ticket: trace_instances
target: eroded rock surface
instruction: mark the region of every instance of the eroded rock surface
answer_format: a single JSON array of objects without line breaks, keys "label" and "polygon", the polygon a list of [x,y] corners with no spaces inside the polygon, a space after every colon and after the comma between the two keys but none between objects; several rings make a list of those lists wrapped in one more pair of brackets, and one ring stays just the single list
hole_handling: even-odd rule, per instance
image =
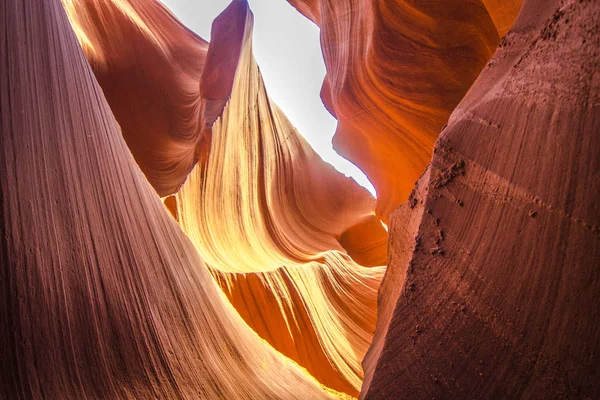
[{"label": "eroded rock surface", "polygon": [[[375,202],[372,196],[352,180],[340,174],[318,156],[267,95],[260,73],[252,54],[252,14],[242,1],[235,8],[246,20],[246,34],[230,98],[222,116],[213,127],[204,162],[198,164],[176,196],[179,221],[234,305],[251,327],[277,349],[303,366],[322,383],[336,390],[357,395],[362,383],[361,361],[369,345],[375,327],[377,290],[386,264],[387,233],[374,212]],[[216,40],[227,31],[214,29],[210,36]],[[364,264],[358,264],[348,253]]]},{"label": "eroded rock surface", "polygon": [[[78,37],[128,143],[149,180],[161,195],[179,190],[176,195],[165,198],[165,203],[189,236],[235,307],[254,330],[278,350],[297,362],[328,387],[355,395],[359,392],[363,375],[360,363],[370,343],[375,324],[377,289],[387,260],[387,232],[375,213],[375,200],[368,192],[335,170],[318,156],[267,95],[260,73],[252,55],[252,15],[245,1],[235,0],[213,23],[210,46],[187,30],[161,5],[153,1],[79,0],[65,3]],[[164,91],[164,96],[151,95],[152,90]],[[129,37],[122,46],[118,45],[122,37]],[[107,60],[100,64],[98,52]]]},{"label": "eroded rock surface", "polygon": [[595,1],[556,1],[527,0],[516,23],[463,101],[458,105],[436,145],[432,161],[409,202],[391,216],[390,264],[379,295],[382,305],[374,342],[364,362],[366,378],[360,397],[370,399],[407,398],[597,398],[600,394],[599,378],[600,264],[600,180],[597,173],[600,167],[600,73],[600,5]]}]

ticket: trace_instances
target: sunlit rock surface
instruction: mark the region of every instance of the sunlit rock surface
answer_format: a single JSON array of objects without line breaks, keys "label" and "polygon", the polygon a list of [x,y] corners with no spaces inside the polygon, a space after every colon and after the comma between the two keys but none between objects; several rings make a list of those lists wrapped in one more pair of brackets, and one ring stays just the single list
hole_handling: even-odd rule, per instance
[{"label": "sunlit rock surface", "polygon": [[132,158],[59,1],[37,0],[8,0],[0,5],[0,87],[1,115],[0,156],[0,230],[0,399],[162,398],[322,398],[330,396],[310,375],[272,349],[245,324],[215,283],[196,250],[170,215]]},{"label": "sunlit rock surface", "polygon": [[[148,169],[144,171],[159,193],[165,194],[163,183],[179,188],[182,172],[188,180],[176,195],[165,199],[165,203],[181,224],[233,304],[252,328],[275,348],[304,367],[324,385],[357,396],[362,382],[361,364],[375,328],[377,290],[384,271],[387,255],[387,232],[374,212],[375,200],[368,192],[324,162],[311,148],[267,95],[251,48],[252,16],[245,1],[234,1],[213,23],[210,47],[179,24],[162,6],[153,2],[88,1],[66,4],[81,42],[126,138],[135,137],[130,147],[138,149],[141,167],[148,160]],[[114,85],[115,76],[130,80],[132,74],[154,83],[157,76],[167,80],[157,82],[169,90],[165,97],[148,96],[152,85],[128,86]],[[106,51],[112,62],[101,64],[94,62],[100,49],[109,49],[124,36],[129,38],[122,53]],[[106,30],[106,21],[123,18],[121,28]],[[145,53],[151,51],[164,63],[147,64]],[[85,43],[99,31],[104,33],[90,49]],[[183,75],[190,83],[181,79],[182,62],[196,74]],[[98,19],[92,17],[99,9],[110,17]],[[169,93],[187,93],[182,102]],[[139,99],[154,103],[154,107],[144,108]],[[125,35],[132,30],[138,32],[137,37]],[[139,26],[155,27],[146,33]],[[197,164],[188,177],[189,165]],[[159,117],[165,120],[165,124],[157,123]],[[164,38],[156,44],[155,36]]]},{"label": "sunlit rock surface", "polygon": [[392,214],[390,226],[390,264],[381,288],[376,337],[364,363],[366,378],[361,394],[366,399],[416,398],[598,398],[600,394],[599,375],[600,267],[600,180],[598,174],[600,166],[600,82],[598,71],[600,60],[600,3],[575,0],[557,1],[527,0],[513,29],[503,38],[500,47],[462,102],[458,105],[436,144],[432,160],[407,203]]},{"label": "sunlit rock surface", "polygon": [[[364,171],[376,189],[378,198],[377,213],[386,221],[389,213],[404,202],[430,158],[434,142],[449,116],[494,51],[499,39],[498,32],[483,2],[470,0],[453,1],[355,0],[288,0],[301,12],[320,26],[322,47],[327,71],[321,95],[326,106],[339,121],[334,140],[334,148]],[[499,14],[503,24],[509,24],[508,7],[491,15]]]},{"label": "sunlit rock surface", "polygon": [[197,160],[196,149],[202,146],[206,131],[221,113],[232,85],[243,32],[243,22],[229,24],[231,39],[224,45],[215,42],[220,51],[209,50],[208,43],[186,28],[157,0],[62,0],[90,64],[135,159],[150,182],[161,196],[172,194],[179,188]]},{"label": "sunlit rock surface", "polygon": [[[369,193],[322,161],[268,97],[252,53],[251,41],[252,19],[246,5],[240,2],[237,11],[247,17],[246,35],[230,99],[221,118],[215,124],[206,162],[195,167],[177,195],[177,214],[182,226],[246,321],[273,346],[302,365],[322,383],[337,390],[357,395],[362,381],[361,361],[370,343],[375,326],[377,288],[384,271],[381,267],[368,268],[359,265],[349,257],[339,240],[347,229],[355,228],[370,238],[380,238],[383,250],[375,253],[380,259],[364,260],[369,265],[385,265],[386,231],[374,215],[374,200]],[[216,27],[223,21],[220,16],[210,36],[217,38],[228,33]],[[367,254],[378,249],[361,248],[357,250]]]}]

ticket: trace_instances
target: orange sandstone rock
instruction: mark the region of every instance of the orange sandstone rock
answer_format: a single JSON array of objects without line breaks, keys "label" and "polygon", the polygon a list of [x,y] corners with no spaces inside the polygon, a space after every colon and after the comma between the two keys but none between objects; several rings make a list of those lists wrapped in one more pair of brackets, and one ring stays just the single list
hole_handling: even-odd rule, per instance
[{"label": "orange sandstone rock", "polygon": [[[122,31],[137,30],[137,19],[155,24],[151,33],[165,38],[162,46],[152,48],[164,59],[164,63],[147,64],[144,55],[130,50],[152,43],[153,36],[143,32],[124,43],[126,57],[115,58],[109,68],[94,69],[127,139],[133,133],[152,132],[153,138],[139,136],[140,144],[129,143],[148,178],[160,194],[167,194],[162,183],[177,184],[187,177],[192,164],[198,162],[181,191],[165,199],[165,204],[185,229],[234,305],[252,328],[276,348],[302,365],[322,383],[337,390],[357,395],[362,381],[361,360],[370,342],[375,322],[375,296],[387,257],[387,232],[374,212],[375,202],[369,193],[322,161],[268,97],[252,55],[251,43],[252,17],[245,1],[234,1],[214,22],[208,52],[193,45],[201,41],[186,30],[161,6],[151,1],[111,1],[83,0],[69,5],[74,26],[81,26],[79,39],[86,50],[86,39],[106,24],[85,16],[98,8],[106,8],[110,18],[124,16]],[[153,97],[148,100],[171,114],[146,115],[154,108],[145,109],[138,104],[138,97],[147,97],[147,86],[125,88],[111,83],[125,63],[138,65],[143,81],[159,75],[168,80],[162,83],[173,93],[184,93],[197,79],[198,87],[184,96],[193,107],[167,97]],[[185,63],[198,68],[186,84],[169,64]],[[142,128],[138,121],[162,117],[182,122],[170,132],[155,121]],[[102,36],[94,48],[114,47],[118,34]],[[167,51],[180,37],[188,40],[175,43],[182,48],[181,54],[172,54]],[[85,52],[94,66],[94,51]],[[183,135],[190,140],[183,142],[172,139]],[[144,169],[144,159],[149,161],[149,168]],[[256,280],[248,273],[256,273]]]},{"label": "orange sandstone rock", "polygon": [[128,145],[138,164],[159,195],[164,196],[175,193],[197,161],[197,151],[206,139],[206,132],[221,113],[230,92],[243,33],[240,29],[244,22],[228,21],[228,35],[224,42],[215,43],[219,50],[209,49],[208,43],[185,27],[157,0],[62,0],[74,29]]},{"label": "orange sandstone rock", "polygon": [[512,27],[519,13],[523,0],[482,0],[494,23],[500,37],[504,36]]},{"label": "orange sandstone rock", "polygon": [[[336,390],[357,395],[362,382],[361,360],[370,342],[375,325],[377,287],[385,269],[387,232],[374,214],[375,201],[367,191],[336,171],[316,154],[267,95],[259,70],[252,56],[252,16],[246,4],[239,2],[231,7],[246,18],[244,43],[238,63],[231,96],[221,117],[215,122],[205,161],[196,166],[176,196],[180,223],[235,306],[250,326],[277,349],[303,366],[323,384]],[[215,22],[211,35],[218,43],[227,33],[220,15]],[[352,254],[370,268],[358,264],[347,253]],[[349,238],[364,237],[368,243]]]},{"label": "orange sandstone rock", "polygon": [[317,23],[321,29],[321,41],[327,72],[322,91],[322,98],[326,106],[339,122],[333,141],[335,149],[362,169],[377,189],[377,213],[386,221],[389,213],[404,202],[430,158],[434,142],[449,116],[492,54],[499,39],[497,30],[483,3],[472,0],[457,1],[351,0],[322,1],[288,0],[300,11]]}]

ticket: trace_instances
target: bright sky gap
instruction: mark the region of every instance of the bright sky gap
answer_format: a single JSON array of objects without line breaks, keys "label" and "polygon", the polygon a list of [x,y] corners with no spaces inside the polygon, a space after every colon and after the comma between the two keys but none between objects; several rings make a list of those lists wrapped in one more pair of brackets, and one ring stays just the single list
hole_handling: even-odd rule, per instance
[{"label": "bright sky gap", "polygon": [[[248,0],[255,17],[253,41],[254,54],[262,73],[269,95],[322,158],[331,164],[339,171],[355,180],[375,195],[375,189],[362,171],[334,151],[331,142],[337,122],[325,108],[320,99],[320,89],[326,71],[321,52],[318,27],[285,1]],[[186,26],[205,39],[210,41],[210,30],[213,19],[229,4],[231,0],[212,0],[208,1],[188,0],[161,0]]]}]

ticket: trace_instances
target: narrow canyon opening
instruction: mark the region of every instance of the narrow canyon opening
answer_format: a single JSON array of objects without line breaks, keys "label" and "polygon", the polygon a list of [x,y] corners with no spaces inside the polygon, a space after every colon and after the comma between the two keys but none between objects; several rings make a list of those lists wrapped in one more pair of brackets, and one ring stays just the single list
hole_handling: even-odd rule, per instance
[{"label": "narrow canyon opening", "polygon": [[592,0],[459,0],[455,1],[301,0],[187,2],[172,0],[5,0],[0,6],[0,317],[0,398],[123,399],[512,398],[599,398],[600,233],[600,141],[600,5]]}]

